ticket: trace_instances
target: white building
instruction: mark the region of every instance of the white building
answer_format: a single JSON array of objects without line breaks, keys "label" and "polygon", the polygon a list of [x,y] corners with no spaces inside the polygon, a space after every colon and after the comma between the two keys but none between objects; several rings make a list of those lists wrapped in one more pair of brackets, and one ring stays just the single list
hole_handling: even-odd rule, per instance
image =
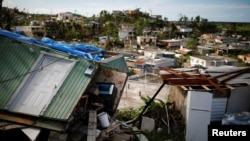
[{"label": "white building", "polygon": [[72,13],[70,12],[66,12],[64,13],[59,13],[57,16],[56,20],[60,20],[68,22],[66,21],[76,21],[81,19],[81,15]]},{"label": "white building", "polygon": [[184,41],[180,39],[171,39],[167,40],[160,40],[159,42],[168,49],[179,49],[184,43]]},{"label": "white building", "polygon": [[212,66],[218,67],[219,66],[225,66],[223,65],[230,66],[236,66],[238,62],[237,60],[227,57],[221,56],[190,56],[190,63],[191,67],[200,66],[202,66],[206,68]]},{"label": "white building", "polygon": [[125,40],[134,39],[135,35],[135,31],[134,30],[135,26],[132,24],[122,24],[120,29],[119,30],[118,35],[120,40]]},{"label": "white building", "polygon": [[179,31],[182,32],[187,32],[185,33],[189,32],[192,32],[194,30],[191,28],[180,28]]},{"label": "white building", "polygon": [[15,29],[17,31],[22,31],[26,36],[34,38],[40,38],[44,37],[45,33],[45,27],[41,26],[16,26]]},{"label": "white building", "polygon": [[137,45],[138,45],[142,48],[145,46],[156,46],[156,43],[157,37],[153,36],[137,36]]},{"label": "white building", "polygon": [[185,33],[189,33],[193,31],[193,29],[189,27],[185,26],[177,26],[177,27],[179,31],[180,32]]}]

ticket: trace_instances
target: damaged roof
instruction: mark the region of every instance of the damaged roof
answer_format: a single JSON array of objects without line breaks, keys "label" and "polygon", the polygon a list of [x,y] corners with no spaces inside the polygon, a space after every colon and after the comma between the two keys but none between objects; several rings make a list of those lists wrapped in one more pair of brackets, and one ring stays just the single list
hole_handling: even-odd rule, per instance
[{"label": "damaged roof", "polygon": [[88,59],[74,55],[38,44],[34,43],[26,42],[5,36],[0,34],[1,45],[0,48],[0,61],[1,59],[0,68],[0,119],[24,124],[56,130],[64,130],[65,124],[70,118],[70,116],[79,100],[86,89],[91,79],[91,75],[85,75],[84,73],[93,62]]},{"label": "damaged roof", "polygon": [[[220,76],[218,79],[220,81],[228,80],[225,82],[228,84],[234,84],[245,83],[250,84],[250,71],[247,69],[250,67],[244,67],[226,66],[222,66],[220,67],[208,67],[204,72],[214,77],[215,77]],[[221,76],[223,74],[228,74],[224,76]],[[231,73],[234,72],[236,73]]]},{"label": "damaged roof", "polygon": [[[219,91],[223,94],[227,94],[228,92],[224,88],[228,88],[232,89],[234,84],[234,86],[243,85],[249,85],[249,77],[250,67],[246,67],[235,69],[229,69],[229,67],[227,71],[222,71],[223,69],[220,70],[223,72],[216,71],[216,68],[213,72],[210,68],[210,70],[205,70],[201,72],[197,69],[192,69],[194,70],[188,69],[183,69],[183,71],[180,70],[182,69],[172,69],[165,67],[160,67],[161,71],[161,77],[163,80],[165,84],[182,86],[201,86],[207,90],[212,90],[208,87],[216,88],[215,89]],[[216,75],[211,75],[210,72],[217,73]],[[234,80],[238,80],[239,81],[234,81]]]},{"label": "damaged roof", "polygon": [[103,60],[101,60],[101,66],[113,69],[121,72],[128,73],[129,71],[128,67],[127,65],[123,54],[119,54],[121,55],[117,55]]}]

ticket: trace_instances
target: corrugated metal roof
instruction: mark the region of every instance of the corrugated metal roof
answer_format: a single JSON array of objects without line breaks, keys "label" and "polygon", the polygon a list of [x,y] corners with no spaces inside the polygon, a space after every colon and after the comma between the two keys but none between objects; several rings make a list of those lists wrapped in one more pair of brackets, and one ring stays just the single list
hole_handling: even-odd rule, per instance
[{"label": "corrugated metal roof", "polygon": [[43,116],[49,117],[50,118],[54,118],[64,120],[68,119],[68,118],[72,112],[78,101],[82,95],[90,81],[91,77],[86,76],[84,73],[88,66],[89,66],[89,62],[83,59],[76,63],[76,64],[66,79],[56,95],[53,99],[51,103],[44,113]]},{"label": "corrugated metal roof", "polygon": [[128,73],[129,71],[128,67],[124,58],[124,55],[122,54],[115,56],[105,59],[101,61],[101,66],[107,67],[113,69],[117,70],[121,72]]},{"label": "corrugated metal roof", "polygon": [[21,42],[11,39],[0,36],[0,89],[0,109],[4,109],[4,108],[18,87],[26,75],[30,70],[32,66],[37,59],[40,53],[40,48],[37,47],[31,44],[29,44]]},{"label": "corrugated metal roof", "polygon": [[[22,82],[27,74],[30,73],[32,67],[38,58],[42,49],[43,48],[36,45],[23,42],[1,36],[0,37],[0,61],[1,59],[0,68],[0,109],[4,109],[6,105],[11,99],[18,87]],[[87,86],[90,81],[91,77],[84,74],[85,70],[89,67],[90,62],[84,59],[75,57],[78,60],[67,77],[58,91],[44,112],[41,116],[53,119],[62,120],[67,120],[85,90]],[[58,51],[50,49],[46,49],[51,53],[54,53],[58,55],[69,56],[68,54]]]}]

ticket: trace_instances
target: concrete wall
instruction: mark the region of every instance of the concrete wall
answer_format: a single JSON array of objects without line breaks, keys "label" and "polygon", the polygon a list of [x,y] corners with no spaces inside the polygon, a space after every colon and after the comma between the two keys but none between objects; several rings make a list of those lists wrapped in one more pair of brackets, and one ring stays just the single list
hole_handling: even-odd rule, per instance
[{"label": "concrete wall", "polygon": [[[145,97],[148,96],[153,97],[153,96],[157,91],[160,87],[162,83],[146,83],[142,81],[140,81],[128,80],[125,86],[121,99],[119,104],[118,109],[131,108],[138,108],[145,105],[145,103],[141,100],[141,96]],[[165,85],[161,90],[156,97],[156,99],[160,99],[164,101],[166,101],[166,97],[168,93],[168,85]]]},{"label": "concrete wall", "polygon": [[119,105],[120,99],[124,90],[127,79],[127,74],[122,72],[118,72],[118,71],[102,67],[98,69],[95,75],[95,78],[93,78],[90,84],[90,86],[95,86],[97,82],[101,82],[114,83],[117,90],[117,93],[114,95],[113,108],[112,107],[113,110],[117,109],[118,105]]},{"label": "concrete wall", "polygon": [[171,102],[175,102],[175,109],[180,111],[181,113],[184,117],[185,119],[186,117],[185,118],[186,112],[186,100],[187,96],[186,92],[179,87],[175,86],[170,86],[169,94],[168,98],[170,103]]}]

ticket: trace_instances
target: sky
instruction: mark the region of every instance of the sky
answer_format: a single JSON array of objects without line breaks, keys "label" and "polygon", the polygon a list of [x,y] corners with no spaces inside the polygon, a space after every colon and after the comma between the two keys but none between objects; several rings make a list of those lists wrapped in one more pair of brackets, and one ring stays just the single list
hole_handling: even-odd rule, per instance
[{"label": "sky", "polygon": [[18,8],[19,11],[25,11],[30,13],[41,14],[57,14],[63,12],[70,12],[79,14],[85,16],[90,17],[94,15],[98,15],[101,11],[105,10],[110,13],[114,10],[122,10],[120,11],[129,10],[134,10],[139,8],[141,12],[146,12],[152,15],[162,15],[163,18],[166,18],[170,21],[175,21],[180,19],[181,15],[186,15],[189,19],[194,18],[197,16],[208,19],[208,21],[213,21],[236,22],[250,22],[250,0],[3,0],[3,6],[11,8]]}]

